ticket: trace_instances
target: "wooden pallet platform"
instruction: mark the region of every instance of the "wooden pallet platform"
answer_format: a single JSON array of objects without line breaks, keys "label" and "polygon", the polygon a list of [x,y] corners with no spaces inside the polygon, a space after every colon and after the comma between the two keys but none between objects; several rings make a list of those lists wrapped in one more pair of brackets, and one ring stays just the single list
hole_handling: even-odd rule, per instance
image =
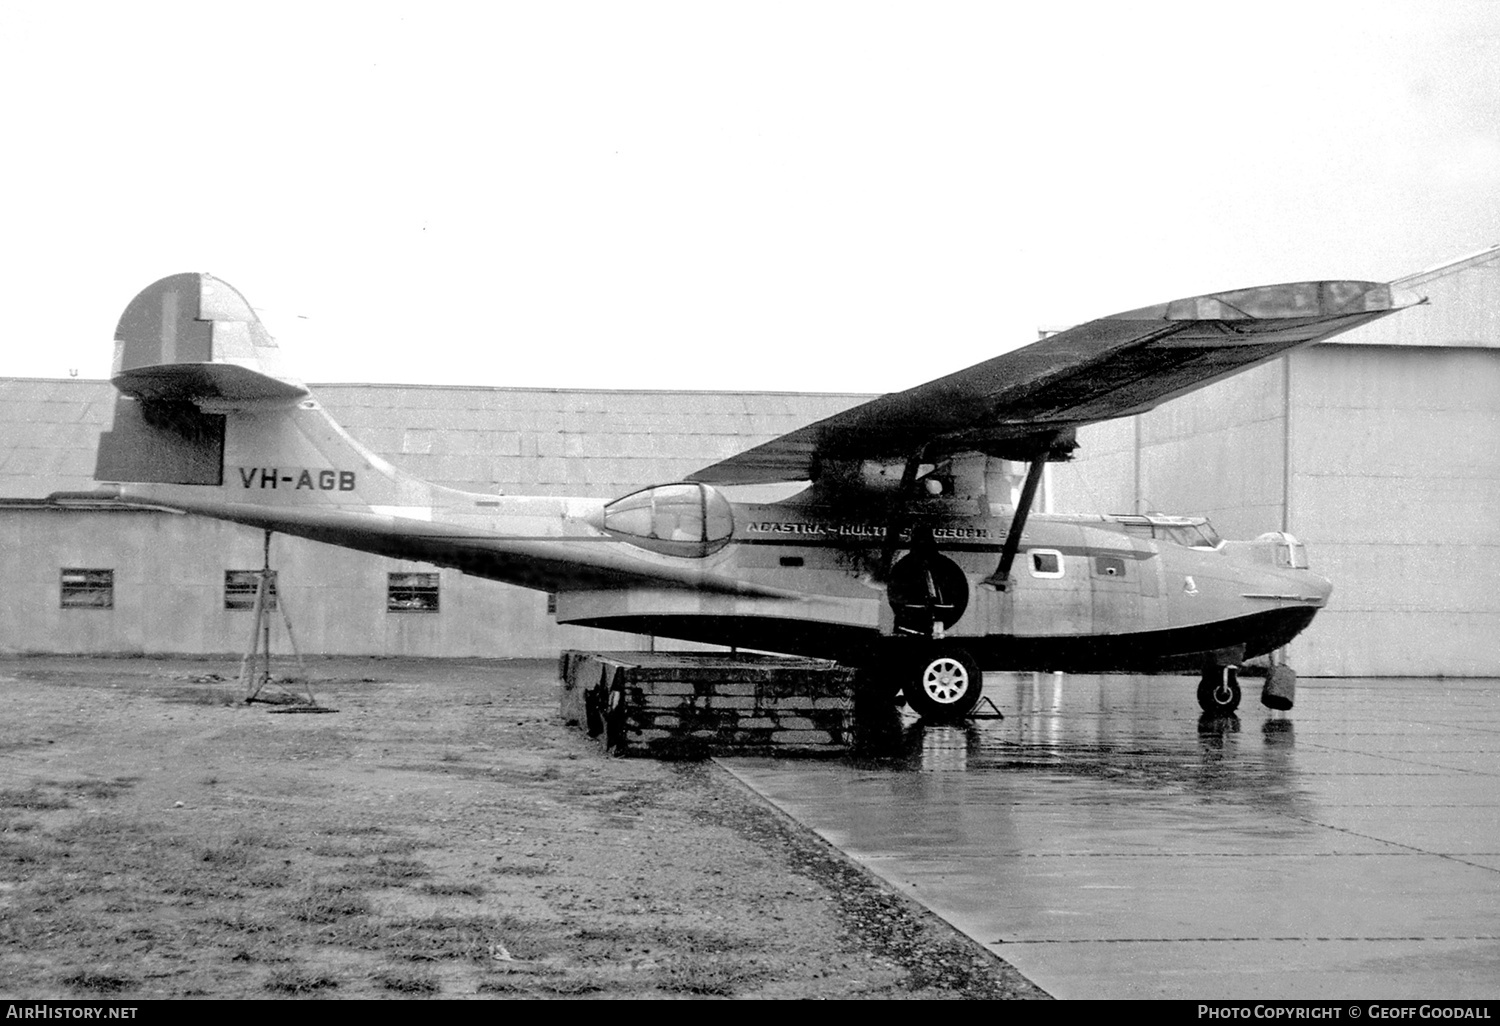
[{"label": "wooden pallet platform", "polygon": [[564,651],[559,659],[559,676],[562,683],[561,712],[566,722],[583,728],[610,752],[688,758],[711,754],[844,754],[854,742],[856,670],[829,661],[748,654],[608,652]]}]

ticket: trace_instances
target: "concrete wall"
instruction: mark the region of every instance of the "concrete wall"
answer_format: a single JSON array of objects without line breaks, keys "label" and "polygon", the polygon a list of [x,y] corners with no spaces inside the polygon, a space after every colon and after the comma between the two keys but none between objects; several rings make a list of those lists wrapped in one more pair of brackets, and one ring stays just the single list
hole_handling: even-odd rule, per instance
[{"label": "concrete wall", "polygon": [[1144,416],[1083,429],[1078,461],[1053,469],[1055,509],[1076,512],[1155,511],[1209,516],[1224,537],[1251,538],[1268,530],[1287,529],[1307,543],[1314,568],[1335,582],[1333,599],[1311,628],[1291,645],[1287,657],[1301,674],[1337,676],[1500,676],[1500,602],[1493,582],[1500,580],[1500,349],[1342,345],[1317,346],[1171,402]]},{"label": "concrete wall", "polygon": [[1500,606],[1493,583],[1500,578],[1500,246],[1396,282],[1429,302],[1163,405],[1145,416],[1084,428],[1077,462],[1053,468],[1054,509],[1083,512],[1146,511],[1209,516],[1225,537],[1251,538],[1267,530],[1287,529],[1307,543],[1314,568],[1335,582],[1332,603],[1289,649],[1288,658],[1301,673],[1340,676],[1500,676]]},{"label": "concrete wall", "polygon": [[1315,568],[1336,582],[1333,600],[1293,653],[1309,671],[1333,675],[1500,676],[1500,598],[1495,587],[1500,578],[1500,351],[1489,349],[1427,349],[1343,345],[1320,347],[1296,355],[1293,365],[1292,475],[1289,506],[1292,530],[1308,542]]},{"label": "concrete wall", "polygon": [[1210,517],[1223,536],[1243,538],[1282,528],[1285,455],[1286,367],[1277,361],[1165,404],[1145,416],[1088,426],[1080,431],[1078,459],[1053,468],[1054,508],[1064,512],[1144,513],[1153,512]]}]

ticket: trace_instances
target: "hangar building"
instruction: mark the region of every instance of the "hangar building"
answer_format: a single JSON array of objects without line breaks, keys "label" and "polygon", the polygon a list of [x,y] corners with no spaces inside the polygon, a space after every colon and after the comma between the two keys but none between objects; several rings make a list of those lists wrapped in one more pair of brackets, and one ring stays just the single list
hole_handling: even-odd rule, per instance
[{"label": "hangar building", "polygon": [[[1336,581],[1334,600],[1289,654],[1304,675],[1500,675],[1500,600],[1490,582],[1500,577],[1500,251],[1499,246],[1403,281],[1432,302],[1174,401],[1146,415],[1084,429],[1077,461],[1050,468],[1046,505],[1059,511],[1207,514],[1226,538],[1287,529],[1308,543],[1316,568]],[[51,507],[41,500],[55,490],[90,490],[96,440],[110,426],[115,392],[107,381],[0,379],[0,652],[226,654],[247,648],[249,619],[245,572],[261,567],[261,531],[161,511]],[[610,498],[661,483],[869,398],[834,394],[567,390],[326,384],[314,386],[325,408],[360,440],[405,470],[441,484],[473,491]],[[640,648],[644,638],[556,625],[547,614],[547,596],[420,564],[381,558],[278,535],[272,549],[279,593],[307,653],[503,657],[552,656],[562,647]]]},{"label": "hangar building", "polygon": [[[52,507],[40,500],[55,490],[91,490],[97,437],[112,424],[115,388],[102,381],[0,379],[0,634],[0,652],[195,654],[241,652],[249,647],[250,602],[244,601],[243,572],[261,568],[263,532],[239,525],[159,511]],[[860,395],[567,390],[350,384],[311,385],[330,415],[380,456],[431,482],[468,491],[614,498],[646,486],[679,480],[695,469],[864,400]],[[420,563],[398,561],[277,534],[271,551],[279,595],[291,617],[303,653],[491,657],[553,657],[563,647],[637,650],[647,643],[633,635],[556,625],[547,612],[547,595]]]},{"label": "hangar building", "polygon": [[1287,660],[1299,673],[1321,676],[1500,676],[1500,442],[1500,246],[1397,282],[1430,301],[1162,405],[1149,413],[1081,429],[1077,461],[1052,467],[1053,501],[1057,510],[1207,515],[1224,537],[1252,538],[1266,531],[1287,530],[1307,544],[1313,569],[1335,582],[1331,603],[1290,647]]}]

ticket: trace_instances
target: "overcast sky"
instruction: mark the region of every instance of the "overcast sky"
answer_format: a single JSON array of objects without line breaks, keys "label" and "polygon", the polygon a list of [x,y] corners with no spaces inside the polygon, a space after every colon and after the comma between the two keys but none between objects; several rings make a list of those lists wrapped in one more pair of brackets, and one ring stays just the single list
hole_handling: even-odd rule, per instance
[{"label": "overcast sky", "polygon": [[136,291],[170,272],[209,270],[248,296],[304,379],[545,386],[871,391],[900,389],[1025,343],[1047,328],[1201,292],[1310,277],[1390,279],[1500,242],[1500,3],[1450,0],[1268,3],[426,3],[169,3],[0,5],[6,335],[0,375],[108,377],[115,320]]}]

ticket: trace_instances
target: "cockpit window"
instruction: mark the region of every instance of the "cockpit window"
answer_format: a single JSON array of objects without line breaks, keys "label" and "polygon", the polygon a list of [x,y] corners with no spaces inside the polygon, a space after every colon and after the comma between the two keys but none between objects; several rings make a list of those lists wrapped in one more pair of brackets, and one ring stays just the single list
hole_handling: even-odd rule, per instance
[{"label": "cockpit window", "polygon": [[1216,547],[1221,540],[1212,527],[1206,523],[1201,524],[1177,525],[1157,527],[1158,536],[1167,538],[1186,547],[1211,549]]},{"label": "cockpit window", "polygon": [[1116,515],[1112,518],[1129,534],[1171,541],[1184,547],[1211,549],[1217,548],[1223,540],[1209,522],[1203,518],[1168,517],[1156,514],[1141,515]]},{"label": "cockpit window", "polygon": [[705,556],[727,545],[733,533],[733,517],[731,505],[717,490],[696,482],[658,486],[628,495],[607,505],[604,510],[603,529],[645,548],[668,554],[695,557]]}]

